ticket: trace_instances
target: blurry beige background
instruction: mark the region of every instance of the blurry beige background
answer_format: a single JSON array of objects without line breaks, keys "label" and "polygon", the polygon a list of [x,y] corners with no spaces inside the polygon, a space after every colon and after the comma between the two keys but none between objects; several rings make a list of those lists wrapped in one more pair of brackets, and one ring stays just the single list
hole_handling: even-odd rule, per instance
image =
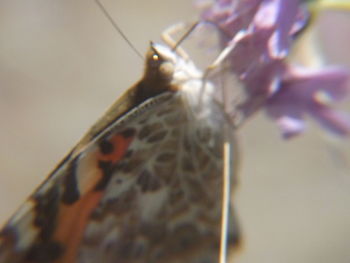
[{"label": "blurry beige background", "polygon": [[[46,176],[55,165],[69,150],[87,129],[121,93],[139,78],[143,67],[142,62],[114,30],[92,0],[61,1],[53,0],[0,0],[0,224],[5,222],[18,206]],[[240,176],[240,186],[235,198],[245,241],[245,248],[237,263],[346,263],[350,262],[350,140],[339,142],[327,139],[312,125],[306,135],[288,142],[280,140],[276,127],[261,115],[239,132],[239,138],[242,158]],[[155,0],[139,1],[104,0],[105,5],[120,26],[140,51],[145,51],[150,40],[158,41],[160,32],[173,23],[180,21],[193,21],[195,17],[190,1]],[[350,39],[350,15],[329,12],[321,16],[320,33],[329,62],[350,65],[349,43]]]}]

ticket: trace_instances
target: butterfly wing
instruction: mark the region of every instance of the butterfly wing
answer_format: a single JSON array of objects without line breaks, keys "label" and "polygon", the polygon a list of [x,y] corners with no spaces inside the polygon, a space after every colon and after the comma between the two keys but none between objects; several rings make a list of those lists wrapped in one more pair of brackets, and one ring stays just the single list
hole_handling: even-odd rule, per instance
[{"label": "butterfly wing", "polygon": [[[217,262],[220,236],[222,187],[222,150],[224,141],[228,140],[233,143],[233,139],[223,132],[229,124],[221,107],[212,102],[196,109],[191,102],[195,98],[191,93],[184,90],[177,90],[154,96],[132,109],[127,105],[120,108],[116,107],[118,114],[110,115],[110,119],[102,119],[68,156],[62,163],[22,207],[8,223],[0,234],[0,262],[66,263],[81,262],[160,262]],[[238,229],[232,228],[232,232],[236,233]]]},{"label": "butterfly wing", "polygon": [[222,150],[224,138],[221,126],[206,126],[207,121],[194,120],[181,95],[174,95],[168,100],[135,120],[134,127],[138,127],[136,135],[129,148],[130,154],[116,165],[116,170],[97,209],[92,213],[81,244],[80,262],[213,262],[217,262],[220,236],[222,183]]}]

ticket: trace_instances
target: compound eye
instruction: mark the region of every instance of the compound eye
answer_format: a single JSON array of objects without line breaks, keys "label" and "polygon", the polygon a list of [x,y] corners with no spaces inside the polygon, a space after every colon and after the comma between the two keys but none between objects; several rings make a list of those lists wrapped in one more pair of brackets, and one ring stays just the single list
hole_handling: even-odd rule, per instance
[{"label": "compound eye", "polygon": [[153,54],[152,58],[154,62],[155,60],[155,62],[158,61],[160,59],[158,54]]},{"label": "compound eye", "polygon": [[161,56],[157,53],[155,52],[151,52],[154,54],[151,54],[150,59],[149,65],[154,69],[155,69],[159,68],[164,61]]}]

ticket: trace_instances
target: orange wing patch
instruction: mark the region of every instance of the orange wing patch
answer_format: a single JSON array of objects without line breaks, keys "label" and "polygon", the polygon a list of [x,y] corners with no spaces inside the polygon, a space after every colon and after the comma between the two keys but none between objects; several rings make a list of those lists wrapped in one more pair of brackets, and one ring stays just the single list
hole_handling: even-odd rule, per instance
[{"label": "orange wing patch", "polygon": [[[64,204],[60,205],[58,217],[58,225],[52,239],[57,241],[65,247],[62,255],[54,263],[68,263],[75,262],[79,245],[86,226],[88,222],[91,212],[95,209],[103,195],[105,186],[107,185],[112,174],[109,168],[113,166],[125,156],[128,148],[133,139],[135,132],[131,128],[119,134],[114,135],[107,140],[102,140],[99,145],[98,151],[90,152],[84,159],[88,159],[88,162],[82,161],[77,168],[78,173],[75,175],[80,180],[79,173],[83,171],[90,174],[89,178],[94,177],[94,180],[87,180],[85,173],[82,177],[87,184],[78,188],[84,188],[84,194],[75,202],[71,204]],[[83,169],[80,166],[85,164],[90,164]],[[95,162],[90,162],[91,158],[95,159]]]},{"label": "orange wing patch", "polygon": [[83,196],[79,201],[70,206],[62,205],[59,210],[59,215],[58,219],[59,225],[54,234],[53,239],[59,242],[65,246],[65,250],[61,256],[56,262],[64,262],[66,263],[75,262],[77,250],[86,225],[90,214],[99,202],[102,196],[103,192],[97,192],[91,191]]}]

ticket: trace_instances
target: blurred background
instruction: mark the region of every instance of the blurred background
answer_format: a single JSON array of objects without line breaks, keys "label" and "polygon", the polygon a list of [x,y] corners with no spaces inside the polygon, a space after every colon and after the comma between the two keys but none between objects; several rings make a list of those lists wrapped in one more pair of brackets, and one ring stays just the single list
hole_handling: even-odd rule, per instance
[{"label": "blurred background", "polygon": [[[139,79],[143,70],[143,63],[113,28],[92,0],[61,1],[33,0],[0,0],[0,224],[4,223],[23,201],[40,183],[84,133],[121,93]],[[350,140],[337,140],[319,132],[318,127],[310,121],[307,133],[290,141],[282,141],[274,124],[259,115],[238,132],[241,153],[240,186],[234,197],[244,237],[244,249],[235,263],[326,263],[331,262],[350,263]],[[133,44],[142,52],[146,51],[150,40],[158,41],[160,33],[168,26],[181,21],[194,21],[196,12],[189,0],[156,0],[142,1],[103,0],[106,7]],[[350,55],[348,46],[350,41],[350,14],[332,11],[321,13],[317,28],[327,63],[350,66]]]}]

